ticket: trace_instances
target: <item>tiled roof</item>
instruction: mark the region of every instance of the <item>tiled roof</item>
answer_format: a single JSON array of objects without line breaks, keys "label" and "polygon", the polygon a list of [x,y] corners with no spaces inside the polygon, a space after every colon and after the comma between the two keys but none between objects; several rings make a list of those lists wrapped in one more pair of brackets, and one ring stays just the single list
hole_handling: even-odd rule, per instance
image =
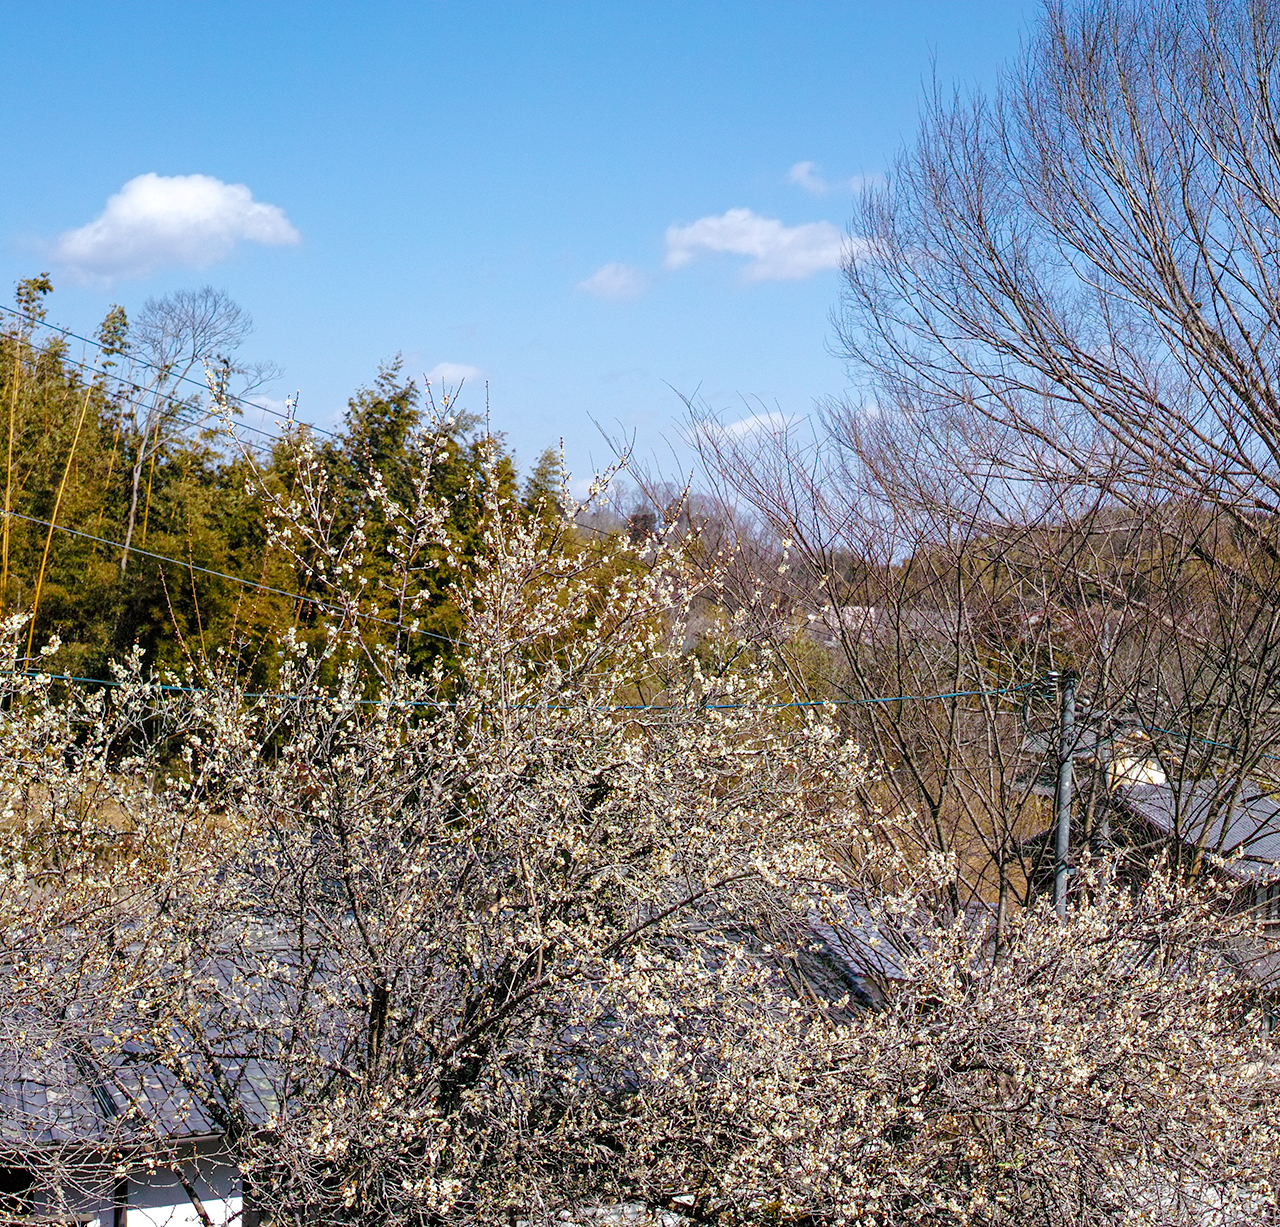
[{"label": "tiled roof", "polygon": [[[175,1140],[206,1136],[220,1132],[216,1123],[188,1088],[181,1086],[172,1075],[149,1061],[135,1059],[127,1052],[105,1056],[78,1042],[50,1039],[22,1041],[7,1025],[0,1040],[0,1148],[136,1141]],[[240,1101],[252,1118],[265,1121],[275,1100],[270,1079],[255,1061],[239,1069],[228,1069]]]},{"label": "tiled roof", "polygon": [[1184,784],[1177,790],[1166,784],[1134,784],[1117,791],[1129,809],[1164,834],[1226,858],[1225,872],[1240,880],[1263,878],[1280,872],[1280,802],[1262,792],[1254,783],[1245,780],[1234,805],[1227,814],[1222,781],[1203,780]]}]

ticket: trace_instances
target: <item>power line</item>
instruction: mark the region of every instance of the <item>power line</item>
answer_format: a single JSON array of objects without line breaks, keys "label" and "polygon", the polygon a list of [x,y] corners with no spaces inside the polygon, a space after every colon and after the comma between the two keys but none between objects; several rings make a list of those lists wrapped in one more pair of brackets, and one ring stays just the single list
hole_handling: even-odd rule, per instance
[{"label": "power line", "polygon": [[[1235,751],[1239,748],[1235,744],[1200,736],[1185,730],[1177,730],[1154,726],[1145,727],[1141,726],[1144,733],[1160,733],[1184,742],[1190,741],[1201,745]],[[1280,755],[1263,752],[1260,757],[1273,761],[1280,761]]]},{"label": "power line", "polygon": [[[693,708],[683,708],[667,704],[617,704],[604,707],[606,711],[660,711],[775,710],[802,708],[880,705],[901,702],[928,702],[970,697],[1001,697],[1021,692],[1041,684],[1043,678],[1013,686],[922,695],[901,695],[851,699],[791,700],[759,703],[700,704]],[[42,678],[76,684],[118,689],[125,684],[119,680],[50,673],[41,670],[0,670],[0,675],[33,679]],[[458,704],[434,700],[352,699],[354,705],[422,708],[443,710]],[[335,697],[321,693],[307,694],[268,691],[244,692],[243,699],[274,699],[283,701],[318,702]],[[149,685],[160,693],[209,693],[213,688],[169,684]],[[1192,736],[1197,743],[1224,748],[1233,748],[1228,743]],[[1149,731],[1180,737],[1185,735],[1171,729],[1153,728]],[[568,704],[548,704],[549,710],[573,710]],[[1263,753],[1260,757],[1280,762],[1280,755]],[[534,710],[536,704],[517,705]]]},{"label": "power line", "polygon": [[[230,582],[310,604],[326,612],[341,615],[347,612],[318,598],[277,588],[264,583],[225,573],[131,545],[129,552]],[[0,517],[6,514],[12,518],[38,525],[115,549],[125,550],[124,544],[42,519],[14,511],[0,513]],[[353,616],[401,630],[408,634],[418,634],[457,646],[457,642],[449,637],[426,630],[407,627],[397,621],[355,611]]]},{"label": "power line", "polygon": [[[762,710],[878,704],[911,701],[922,702],[964,697],[999,696],[1015,692],[1035,683],[1025,683],[1014,687],[923,695],[884,696],[865,699],[797,700],[757,703],[700,704],[693,708],[683,708],[668,704],[627,704],[607,705],[604,711],[663,711]],[[0,670],[0,675],[31,678],[45,678],[71,683],[116,688],[126,684],[117,680],[48,673],[41,671]],[[384,705],[444,709],[457,704],[433,700],[353,699],[356,705]],[[248,699],[271,698],[292,701],[323,701],[334,696],[318,693],[304,694],[264,691],[244,693],[241,697]],[[159,692],[180,693],[209,693],[212,688],[166,684],[152,685]],[[547,704],[550,710],[572,710],[568,704]],[[534,703],[519,706],[535,709]]]},{"label": "power line", "polygon": [[[0,670],[0,676],[22,677],[31,679],[42,678],[70,683],[96,686],[111,689],[122,687],[127,683],[114,679],[107,679],[51,673],[40,671]],[[247,699],[275,699],[295,701],[319,701],[335,697],[324,693],[294,694],[283,692],[262,691],[258,692],[245,692],[241,697]],[[373,705],[384,704],[442,708],[450,705],[434,701],[360,699],[353,701],[358,705]],[[142,683],[161,693],[210,693],[213,688],[207,687],[166,684]]]},{"label": "power line", "polygon": [[[60,360],[70,366],[77,368],[83,373],[92,373],[114,381],[128,389],[141,393],[147,391],[142,386],[84,360],[65,356]],[[183,414],[195,414],[201,412],[179,402],[172,402],[182,407],[174,411],[174,418],[188,425],[199,425],[199,420],[195,418],[184,418]],[[236,429],[246,429],[273,441],[281,440],[280,435],[238,420],[234,425]],[[116,396],[116,403],[143,408],[143,401],[125,396]]]},{"label": "power line", "polygon": [[[905,702],[928,702],[970,697],[1002,697],[1021,692],[1041,684],[1043,679],[1012,686],[921,695],[880,696],[858,699],[785,700],[778,702],[702,704],[689,708],[657,703],[606,705],[603,711],[670,711],[777,710],[820,707],[866,706]],[[0,675],[35,679],[39,678],[116,689],[126,684],[117,680],[49,673],[42,670],[0,670]],[[354,705],[422,708],[443,710],[458,704],[437,700],[352,699]],[[335,696],[318,693],[305,694],[268,691],[244,692],[242,698],[305,702],[320,702]],[[209,693],[213,688],[167,684],[151,685],[161,693]],[[1199,743],[1222,748],[1232,748],[1226,743],[1200,737],[1192,737]],[[1154,728],[1150,731],[1180,737],[1184,735],[1170,729]],[[573,710],[568,704],[548,704],[549,710]],[[1280,762],[1280,756],[1264,753],[1261,757]],[[533,709],[538,705],[526,704],[517,706]]]},{"label": "power line", "polygon": [[[146,389],[134,382],[85,360],[66,357],[61,360],[87,373],[92,372],[138,393],[145,393]],[[183,420],[183,414],[195,415],[204,412],[183,402],[175,402],[168,398],[178,407],[174,409],[174,419]],[[249,430],[266,438],[277,440],[282,436],[244,422],[234,422],[237,428]],[[140,408],[145,408],[141,399],[124,396],[119,396],[115,398],[117,404],[125,404]],[[186,419],[186,424],[199,425],[200,419],[193,416]],[[205,419],[215,415],[203,413]]]},{"label": "power line", "polygon": [[[31,325],[45,328],[102,350],[106,348],[101,342],[9,307],[0,305],[0,310]],[[236,403],[288,421],[295,421],[288,414],[237,396],[229,396],[228,399]],[[187,383],[207,391],[207,385],[189,376],[177,376],[174,381]],[[163,367],[134,356],[130,360],[150,369],[164,373]],[[337,437],[333,432],[312,424],[298,423],[315,432],[331,438]]]},{"label": "power line", "polygon": [[[755,704],[707,704],[701,705],[705,710],[774,709],[838,706],[863,706],[880,705],[901,702],[918,702],[937,701],[969,697],[1000,696],[1023,690],[1036,683],[1026,683],[1016,686],[1003,688],[948,692],[929,695],[909,695],[885,696],[857,699],[832,699],[792,700]],[[648,704],[618,705],[614,710],[641,710],[650,709],[657,705]]]}]

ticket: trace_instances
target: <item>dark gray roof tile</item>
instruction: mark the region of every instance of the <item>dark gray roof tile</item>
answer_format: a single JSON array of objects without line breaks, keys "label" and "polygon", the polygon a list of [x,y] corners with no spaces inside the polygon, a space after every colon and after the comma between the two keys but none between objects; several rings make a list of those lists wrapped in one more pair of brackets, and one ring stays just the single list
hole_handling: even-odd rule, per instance
[{"label": "dark gray roof tile", "polygon": [[1172,785],[1136,784],[1118,790],[1128,808],[1159,831],[1192,846],[1223,856],[1227,873],[1240,880],[1264,878],[1280,873],[1280,802],[1265,793],[1255,784],[1246,780],[1228,814],[1223,781],[1203,780],[1183,784],[1176,792]]}]

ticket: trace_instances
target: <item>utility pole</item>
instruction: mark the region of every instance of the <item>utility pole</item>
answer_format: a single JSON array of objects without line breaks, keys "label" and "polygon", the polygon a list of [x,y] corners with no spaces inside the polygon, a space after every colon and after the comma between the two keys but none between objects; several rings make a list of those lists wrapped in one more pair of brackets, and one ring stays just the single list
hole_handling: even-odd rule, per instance
[{"label": "utility pole", "polygon": [[1073,784],[1075,697],[1079,676],[1074,670],[1066,670],[1058,677],[1060,696],[1059,752],[1059,770],[1056,794],[1057,835],[1054,883],[1054,898],[1056,911],[1060,918],[1065,918]]}]

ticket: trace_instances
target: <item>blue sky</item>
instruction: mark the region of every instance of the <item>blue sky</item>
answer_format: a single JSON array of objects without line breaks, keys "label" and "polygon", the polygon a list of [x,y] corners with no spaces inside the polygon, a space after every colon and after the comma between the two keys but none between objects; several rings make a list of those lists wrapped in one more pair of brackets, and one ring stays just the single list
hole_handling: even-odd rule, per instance
[{"label": "blue sky", "polygon": [[1033,6],[1008,0],[938,0],[926,3],[558,3],[192,4],[4,3],[0,57],[7,98],[0,211],[0,282],[52,271],[51,320],[87,332],[114,301],[134,310],[150,295],[207,282],[228,290],[257,321],[245,355],[275,360],[286,372],[269,396],[300,390],[299,416],[328,426],[339,420],[349,394],[397,350],[411,373],[471,373],[463,399],[482,409],[487,380],[493,420],[526,464],[562,436],[576,474],[609,457],[595,422],[661,456],[682,411],[676,392],[696,394],[731,420],[764,410],[798,414],[845,387],[845,371],[829,349],[840,274],[832,267],[847,226],[854,179],[879,174],[914,127],[921,92],[935,68],[940,79],[987,85],[1017,47]]}]

